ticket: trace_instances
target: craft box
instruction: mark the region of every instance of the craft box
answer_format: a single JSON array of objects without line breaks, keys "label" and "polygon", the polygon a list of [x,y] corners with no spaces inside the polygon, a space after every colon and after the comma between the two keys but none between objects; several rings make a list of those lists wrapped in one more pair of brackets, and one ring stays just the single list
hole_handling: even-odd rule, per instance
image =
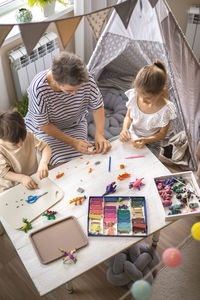
[{"label": "craft box", "polygon": [[114,237],[119,236],[146,236],[148,231],[147,226],[147,221],[146,204],[145,197],[140,196],[92,196],[89,198],[88,217],[88,236],[110,236]]},{"label": "craft box", "polygon": [[[165,213],[165,221],[172,221],[181,218],[193,215],[200,215],[200,190],[194,175],[190,170],[186,172],[174,173],[170,175],[166,176],[162,176],[154,178],[154,182],[156,186],[156,189],[159,195],[162,202]],[[168,190],[171,196],[166,196]],[[171,201],[171,204],[167,202],[165,201]],[[166,204],[170,204],[169,206]]]}]

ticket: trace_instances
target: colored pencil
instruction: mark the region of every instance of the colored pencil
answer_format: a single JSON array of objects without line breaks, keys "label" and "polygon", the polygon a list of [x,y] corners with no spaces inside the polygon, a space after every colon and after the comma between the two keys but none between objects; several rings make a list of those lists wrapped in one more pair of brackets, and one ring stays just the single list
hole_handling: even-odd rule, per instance
[{"label": "colored pencil", "polygon": [[108,172],[110,172],[111,168],[111,156],[109,156],[109,161]]},{"label": "colored pencil", "polygon": [[138,156],[125,157],[125,159],[129,159],[138,158],[144,157],[144,155],[136,155]]}]

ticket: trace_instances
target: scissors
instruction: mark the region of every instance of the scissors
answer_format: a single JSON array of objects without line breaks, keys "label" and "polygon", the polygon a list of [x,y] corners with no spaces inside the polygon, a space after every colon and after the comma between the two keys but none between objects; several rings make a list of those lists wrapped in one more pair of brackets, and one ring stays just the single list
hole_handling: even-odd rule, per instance
[{"label": "scissors", "polygon": [[28,196],[28,199],[25,201],[28,203],[35,203],[37,200],[39,198],[48,193],[49,192],[46,192],[38,196],[37,195],[31,196],[33,195]]}]

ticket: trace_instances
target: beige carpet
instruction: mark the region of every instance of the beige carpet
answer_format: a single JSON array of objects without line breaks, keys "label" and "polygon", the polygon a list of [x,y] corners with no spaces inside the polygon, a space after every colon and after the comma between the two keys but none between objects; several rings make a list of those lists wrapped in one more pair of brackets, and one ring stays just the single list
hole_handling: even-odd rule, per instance
[{"label": "beige carpet", "polygon": [[149,300],[200,300],[200,242],[198,242],[192,238],[187,241],[187,243],[181,248],[182,258],[182,262],[180,266],[176,268],[171,268],[165,267],[159,271],[153,283],[152,290],[152,296]]}]

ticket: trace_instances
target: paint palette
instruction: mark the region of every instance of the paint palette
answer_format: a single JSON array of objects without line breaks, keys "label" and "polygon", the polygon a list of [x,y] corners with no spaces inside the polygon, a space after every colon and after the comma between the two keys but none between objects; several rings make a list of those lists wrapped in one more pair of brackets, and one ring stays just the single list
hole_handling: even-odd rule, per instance
[{"label": "paint palette", "polygon": [[94,196],[89,197],[88,223],[88,235],[92,236],[147,236],[147,221],[146,204],[145,197],[133,196],[106,196],[102,197]]},{"label": "paint palette", "polygon": [[200,215],[200,190],[195,178],[193,172],[190,171],[186,172],[174,173],[167,176],[162,176],[154,178],[154,181],[165,211],[165,220],[168,221],[174,220],[192,215]]}]

